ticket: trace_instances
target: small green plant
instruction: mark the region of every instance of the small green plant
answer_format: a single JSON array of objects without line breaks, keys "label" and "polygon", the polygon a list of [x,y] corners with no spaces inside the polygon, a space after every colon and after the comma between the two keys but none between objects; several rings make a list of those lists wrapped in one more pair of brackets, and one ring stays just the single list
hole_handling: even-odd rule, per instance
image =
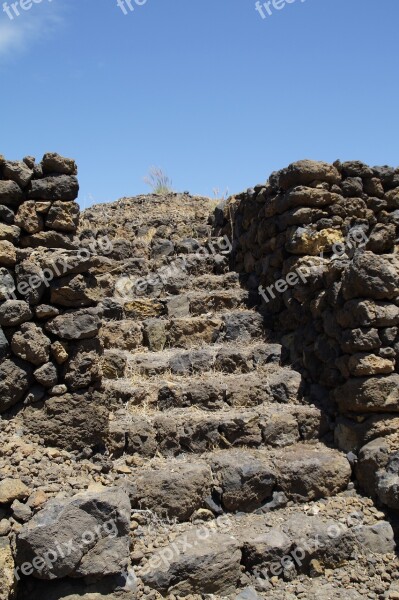
[{"label": "small green plant", "polygon": [[153,193],[157,194],[166,195],[172,191],[172,182],[170,178],[164,173],[162,169],[154,166],[150,168],[148,175],[144,179],[145,183],[151,187]]}]

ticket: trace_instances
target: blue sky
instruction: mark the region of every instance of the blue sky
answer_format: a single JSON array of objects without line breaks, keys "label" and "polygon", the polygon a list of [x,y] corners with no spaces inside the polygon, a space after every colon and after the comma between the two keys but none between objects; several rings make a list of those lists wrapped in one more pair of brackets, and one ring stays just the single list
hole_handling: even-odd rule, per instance
[{"label": "blue sky", "polygon": [[372,164],[399,164],[398,0],[294,0],[262,19],[255,9],[255,0],[148,0],[125,15],[114,0],[41,0],[12,20],[0,9],[0,106],[2,115],[0,152],[13,160],[30,153],[40,159],[45,151],[57,151],[78,161],[82,206],[148,191],[143,179],[152,164],[161,167],[171,177],[176,190],[212,196],[214,188],[233,193],[265,180],[271,172],[303,157],[323,160],[360,159]]}]

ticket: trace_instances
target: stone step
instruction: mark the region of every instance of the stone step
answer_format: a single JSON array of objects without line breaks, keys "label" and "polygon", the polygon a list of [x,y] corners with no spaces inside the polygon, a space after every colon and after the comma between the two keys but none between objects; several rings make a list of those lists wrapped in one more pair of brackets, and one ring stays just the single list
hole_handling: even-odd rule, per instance
[{"label": "stone step", "polygon": [[106,350],[103,359],[103,371],[105,379],[117,379],[123,377],[129,378],[138,376],[153,377],[171,373],[175,375],[188,376],[194,373],[217,372],[231,373],[235,372],[248,373],[269,363],[280,364],[282,345],[270,343],[261,343],[252,341],[246,344],[240,342],[208,345],[198,349],[186,350],[179,350],[175,349],[156,352],[141,352],[133,354],[119,350]]},{"label": "stone step", "polygon": [[[259,306],[259,297],[257,292],[251,292],[241,287],[238,274],[233,272],[229,272],[225,275],[202,275],[198,277],[183,279],[181,288],[173,290],[173,294],[165,295],[159,297],[134,296],[127,294],[126,298],[122,296],[103,299],[102,304],[105,310],[104,321],[130,319],[143,320],[153,317],[167,316],[171,317],[192,314],[197,316],[211,311]],[[126,279],[116,286],[123,290],[125,281],[129,290],[130,284]]]},{"label": "stone step", "polygon": [[117,279],[115,285],[115,299],[127,301],[136,297],[159,297],[168,294],[179,294],[181,289],[191,286],[188,281],[191,277],[213,274],[220,275],[229,272],[229,257],[224,254],[201,256],[194,254],[183,254],[170,257],[161,257],[149,260],[131,259],[118,264],[113,261],[105,260],[102,268],[104,272],[107,263],[108,270],[112,270]]},{"label": "stone step", "polygon": [[116,406],[128,403],[134,406],[144,406],[161,411],[176,408],[181,408],[193,406],[203,410],[219,410],[225,408],[252,407],[267,403],[298,404],[302,399],[302,378],[299,373],[289,368],[282,368],[278,364],[272,363],[255,371],[247,373],[204,373],[188,377],[171,375],[158,381],[137,377],[133,380],[126,379],[106,380],[106,390],[108,401]]},{"label": "stone step", "polygon": [[244,309],[257,306],[257,299],[246,290],[232,287],[234,288],[220,288],[212,290],[198,291],[200,290],[189,291],[185,293],[160,299],[159,301],[165,306],[165,314],[171,318],[176,317],[198,316],[210,313],[215,314],[230,310]]},{"label": "stone step", "polygon": [[232,409],[213,411],[201,411],[194,407],[190,408],[174,409],[163,412],[132,408],[121,408],[111,414],[108,448],[115,457],[124,454],[137,454],[151,458],[157,455],[176,456],[182,453],[201,453],[218,448],[251,447],[282,447],[297,443],[301,440],[319,440],[330,431],[329,424],[323,413],[313,406],[264,404],[257,408]]},{"label": "stone step", "polygon": [[[331,581],[339,581],[341,568],[355,556],[373,554],[373,562],[392,562],[395,545],[391,526],[370,504],[369,500],[355,494],[350,498],[341,493],[336,497],[313,503],[309,506],[288,507],[257,515],[232,514],[211,518],[206,510],[198,510],[191,523],[171,523],[154,520],[152,512],[137,512],[132,515],[137,524],[133,534],[135,551],[133,555],[135,572],[145,585],[167,597],[182,597],[192,594],[209,597],[255,600],[263,598],[287,599],[287,576],[302,598],[328,600],[360,600],[363,596],[354,589],[349,589],[327,583],[326,577],[315,577],[312,568],[315,563],[331,570]],[[297,598],[296,594],[289,594],[289,598]],[[363,574],[368,579],[367,568]],[[337,578],[333,570],[337,568]]]},{"label": "stone step", "polygon": [[[120,308],[120,315],[105,316],[105,322],[126,319],[132,319],[140,322],[149,318],[162,317],[175,318],[179,317],[198,316],[211,313],[219,313],[224,311],[251,308],[257,306],[257,298],[247,291],[240,288],[229,288],[207,291],[195,291],[158,298],[144,298],[138,297],[132,298],[122,303],[117,303]],[[109,300],[104,305],[110,304]]]},{"label": "stone step", "polygon": [[278,499],[300,503],[336,495],[347,488],[351,477],[351,467],[345,455],[337,450],[332,450],[321,444],[301,442],[282,448],[234,448],[214,451],[199,455],[182,454],[176,458],[165,458],[157,457],[149,461],[147,457],[132,456],[132,463],[138,465],[123,469],[125,483],[131,482],[132,507],[150,510],[159,516],[180,521],[189,521],[197,510],[204,508],[215,514],[269,510],[274,494],[279,493]]},{"label": "stone step", "polygon": [[265,333],[262,316],[254,311],[243,309],[239,311],[232,311],[215,314],[196,316],[188,316],[172,318],[154,317],[141,322],[130,319],[104,322],[101,329],[101,335],[105,348],[109,349],[114,348],[130,351],[142,347],[146,347],[151,351],[161,351],[168,347],[183,348],[188,348],[225,341],[231,342],[236,340],[243,342],[258,338],[263,340]]},{"label": "stone step", "polygon": [[207,291],[231,289],[235,288],[238,289],[244,289],[240,282],[240,274],[234,271],[230,271],[226,273],[215,275],[211,273],[197,276],[190,279],[187,283],[187,286],[181,291],[192,291],[196,290],[203,291]]}]

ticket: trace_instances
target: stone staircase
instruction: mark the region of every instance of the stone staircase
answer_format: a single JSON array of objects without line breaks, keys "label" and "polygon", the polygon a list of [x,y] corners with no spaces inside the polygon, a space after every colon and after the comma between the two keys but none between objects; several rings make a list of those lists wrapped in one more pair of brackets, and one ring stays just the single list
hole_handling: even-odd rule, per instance
[{"label": "stone staircase", "polygon": [[[85,210],[78,228],[76,164],[71,160],[49,153],[38,166],[28,157],[21,163],[1,162],[3,245],[3,275],[12,279],[45,272],[50,264],[58,274],[43,294],[3,306],[0,348],[3,353],[1,380],[3,407],[0,422],[0,600],[181,600],[361,600],[390,600],[399,599],[398,566],[393,532],[386,506],[360,494],[357,488],[373,493],[375,474],[388,485],[380,489],[397,501],[397,441],[375,439],[383,430],[380,421],[336,417],[333,404],[314,379],[311,387],[296,370],[298,353],[289,363],[253,292],[266,250],[258,247],[261,237],[274,252],[273,219],[266,230],[250,193],[248,211],[233,218],[245,231],[238,242],[250,242],[251,250],[229,261],[234,242],[214,229],[222,214],[213,200],[182,194],[129,198]],[[371,441],[357,456],[344,446],[346,454],[333,445],[337,429],[342,437],[369,435]],[[299,334],[301,321],[292,320],[287,331],[295,330],[300,354],[309,348]],[[47,342],[47,378],[37,358]],[[325,190],[306,192],[307,200],[325,198]],[[398,428],[394,416],[382,425],[391,432]],[[234,224],[227,204],[222,223]],[[268,264],[279,265],[278,247]],[[385,339],[393,339],[397,333],[384,331]],[[387,471],[375,471],[382,462]],[[354,181],[340,191],[352,190]],[[259,224],[259,237],[251,227]],[[303,213],[286,217],[303,219]],[[71,269],[58,272],[61,264]]]},{"label": "stone staircase", "polygon": [[[111,412],[108,448],[129,488],[136,521],[136,549],[131,556],[144,586],[144,597],[156,597],[155,590],[169,597],[199,593],[235,598],[234,590],[245,583],[254,585],[256,569],[264,569],[260,593],[273,588],[266,576],[271,562],[291,552],[298,544],[281,529],[287,518],[295,520],[297,538],[302,527],[307,536],[326,526],[324,521],[313,522],[321,501],[326,515],[347,529],[353,500],[362,513],[371,502],[357,495],[351,482],[351,467],[345,455],[331,446],[332,434],[328,415],[305,396],[300,374],[288,366],[282,366],[281,348],[265,325],[256,296],[245,289],[237,273],[230,271],[227,253],[212,253],[200,258],[192,250],[196,248],[220,246],[221,240],[211,235],[212,212],[209,207],[192,226],[196,231],[207,235],[194,240],[172,234],[173,239],[151,240],[147,258],[138,269],[136,257],[127,259],[122,266],[113,266],[117,275],[114,298],[104,300],[104,318],[101,334],[104,345],[104,383]],[[325,564],[333,565],[351,557],[358,543],[367,554],[370,544],[364,528],[377,526],[376,535],[384,537],[381,552],[393,550],[392,539],[379,529],[382,512],[374,522],[366,521],[340,556],[330,557]],[[299,572],[309,572],[310,561],[320,556],[314,551],[300,565],[287,561],[283,576],[290,581]],[[192,541],[187,553],[178,551],[179,532]],[[197,535],[199,524],[213,533],[200,541]],[[228,531],[219,528],[217,518],[228,518]],[[330,589],[328,598],[342,598]],[[154,273],[170,273],[159,280]],[[276,598],[289,598],[278,591]],[[161,560],[155,560],[160,547]],[[146,283],[136,284],[140,276]],[[170,270],[178,261],[179,269]]]}]

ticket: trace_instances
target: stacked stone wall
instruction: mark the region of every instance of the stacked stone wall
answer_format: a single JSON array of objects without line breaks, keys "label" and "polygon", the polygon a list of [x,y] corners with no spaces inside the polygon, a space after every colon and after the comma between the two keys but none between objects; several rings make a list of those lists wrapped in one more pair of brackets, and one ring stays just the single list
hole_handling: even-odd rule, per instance
[{"label": "stacked stone wall", "polygon": [[335,439],[340,447],[355,454],[359,479],[371,494],[378,495],[383,502],[392,508],[399,509],[398,442],[399,408],[399,282],[398,232],[399,220],[399,170],[388,167],[370,167],[358,161],[332,164],[309,161],[301,161],[271,175],[269,181],[230,199],[218,216],[223,231],[232,235],[234,242],[234,268],[242,274],[247,286],[258,290],[271,325],[279,334],[285,348],[287,361],[302,372],[312,398],[325,402],[328,410],[336,416]]},{"label": "stacked stone wall", "polygon": [[76,163],[72,160],[49,152],[39,164],[31,156],[19,161],[8,161],[0,157],[0,414],[25,406],[25,420],[31,431],[40,435],[46,442],[67,446],[90,446],[100,443],[105,425],[105,416],[99,406],[101,380],[100,357],[103,350],[98,336],[101,319],[95,296],[95,282],[89,271],[96,261],[95,252],[80,248],[76,235],[80,212],[76,199],[79,191]]}]

